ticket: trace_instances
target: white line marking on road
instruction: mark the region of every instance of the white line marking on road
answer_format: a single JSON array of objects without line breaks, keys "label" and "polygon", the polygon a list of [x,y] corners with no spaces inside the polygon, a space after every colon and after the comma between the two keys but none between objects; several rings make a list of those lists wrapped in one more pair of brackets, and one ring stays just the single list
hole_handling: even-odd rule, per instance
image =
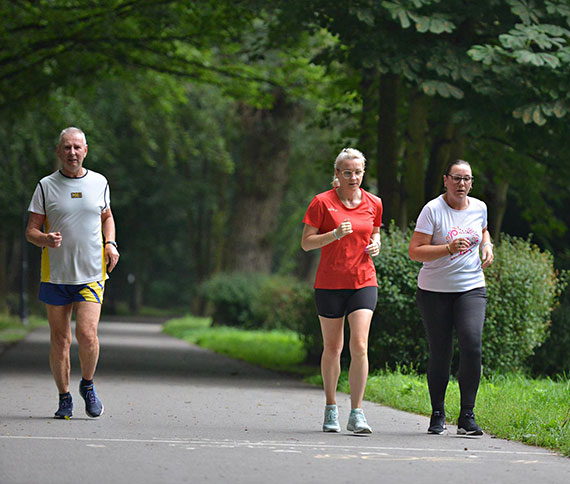
[{"label": "white line marking on road", "polygon": [[186,446],[226,448],[248,448],[252,449],[263,448],[270,450],[275,450],[279,448],[318,450],[324,452],[332,450],[348,452],[376,452],[388,451],[447,453],[467,452],[471,454],[514,455],[559,456],[555,453],[547,451],[516,451],[493,449],[475,449],[463,450],[457,448],[453,449],[409,447],[376,446],[372,445],[347,445],[329,444],[322,442],[299,442],[261,441],[218,439],[165,439],[161,438],[145,439],[93,438],[89,437],[36,436],[29,435],[0,435],[0,439],[7,440],[38,440],[84,442],[99,443],[137,443],[146,444],[150,443],[161,444],[167,444],[171,446]]}]

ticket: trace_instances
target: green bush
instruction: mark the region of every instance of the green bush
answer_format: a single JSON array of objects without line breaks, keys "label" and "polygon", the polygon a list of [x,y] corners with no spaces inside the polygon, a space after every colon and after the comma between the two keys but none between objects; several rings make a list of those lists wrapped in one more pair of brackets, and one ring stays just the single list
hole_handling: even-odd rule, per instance
[{"label": "green bush", "polygon": [[259,295],[261,289],[270,276],[265,274],[253,273],[249,274],[243,273],[219,273],[201,285],[199,289],[199,295],[206,301],[207,305],[213,307],[211,316],[214,325],[236,326],[246,328],[258,328],[260,323],[254,314],[253,307]]},{"label": "green bush", "polygon": [[485,272],[488,291],[488,301],[486,319],[483,337],[483,365],[492,371],[517,371],[525,368],[525,362],[544,341],[547,337],[551,314],[566,283],[566,273],[557,274],[553,266],[553,258],[550,253],[542,251],[528,240],[504,235],[500,243],[495,248],[495,261]]},{"label": "green bush", "polygon": [[309,286],[302,283],[291,277],[274,275],[267,278],[253,302],[252,310],[261,328],[268,329],[297,329],[299,325],[297,321],[305,316],[303,305],[299,305],[298,297],[300,292],[304,293],[310,290]]},{"label": "green bush", "polygon": [[530,241],[504,235],[500,244],[495,249],[495,262],[485,271],[489,296],[483,342],[484,365],[489,366],[491,370],[516,371],[528,368],[529,364],[527,360],[546,339],[551,322],[551,314],[566,283],[566,272],[559,274],[554,270],[552,254],[542,251]]},{"label": "green bush", "polygon": [[300,336],[307,355],[307,362],[314,363],[319,362],[322,349],[322,341],[320,325],[314,301],[312,286],[305,282],[301,282],[289,277],[272,276],[267,283],[261,290],[257,303],[254,308],[256,316],[264,321],[264,328],[269,329],[290,329],[296,331]]},{"label": "green bush", "polygon": [[533,375],[547,376],[564,375],[570,376],[570,291],[566,290],[561,303],[552,314],[552,322],[547,339],[542,346],[537,349],[534,356],[530,359],[529,363]]}]

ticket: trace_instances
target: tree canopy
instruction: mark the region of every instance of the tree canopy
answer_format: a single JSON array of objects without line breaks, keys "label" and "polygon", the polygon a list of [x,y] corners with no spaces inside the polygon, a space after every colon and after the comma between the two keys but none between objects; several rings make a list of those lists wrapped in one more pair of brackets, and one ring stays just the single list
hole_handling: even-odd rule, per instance
[{"label": "tree canopy", "polygon": [[[436,0],[351,1],[305,0],[205,0],[199,3],[162,0],[0,0],[0,113],[2,171],[0,203],[10,231],[0,245],[0,294],[9,294],[17,285],[22,216],[37,180],[55,169],[54,143],[61,128],[76,124],[86,132],[90,147],[87,165],[109,178],[123,256],[115,277],[126,282],[111,291],[111,300],[119,304],[192,304],[196,286],[216,272],[234,270],[291,273],[310,278],[315,256],[302,253],[299,248],[302,215],[313,194],[328,188],[335,154],[347,145],[358,147],[368,158],[365,187],[384,199],[386,226],[392,218],[403,228],[414,221],[424,203],[441,192],[441,177],[446,164],[456,157],[470,160],[475,176],[474,195],[489,203],[489,228],[496,239],[503,231],[526,237],[531,231],[539,244],[554,251],[562,266],[568,258],[568,189],[564,181],[569,174],[567,125],[570,85],[570,6],[563,0],[489,0],[485,2],[444,2]],[[3,305],[14,306],[8,295]]]}]

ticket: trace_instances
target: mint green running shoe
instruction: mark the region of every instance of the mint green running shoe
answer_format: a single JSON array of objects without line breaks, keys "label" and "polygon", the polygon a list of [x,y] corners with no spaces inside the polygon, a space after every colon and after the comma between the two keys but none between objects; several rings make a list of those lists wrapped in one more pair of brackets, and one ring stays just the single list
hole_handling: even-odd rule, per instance
[{"label": "mint green running shoe", "polygon": [[333,404],[334,405],[326,405],[325,408],[323,428],[323,432],[340,432],[341,428],[338,419],[338,410],[337,405]]},{"label": "mint green running shoe", "polygon": [[368,424],[364,415],[362,409],[352,409],[350,413],[348,422],[347,426],[347,430],[351,431],[355,433],[364,433],[368,434],[372,433],[372,429]]}]

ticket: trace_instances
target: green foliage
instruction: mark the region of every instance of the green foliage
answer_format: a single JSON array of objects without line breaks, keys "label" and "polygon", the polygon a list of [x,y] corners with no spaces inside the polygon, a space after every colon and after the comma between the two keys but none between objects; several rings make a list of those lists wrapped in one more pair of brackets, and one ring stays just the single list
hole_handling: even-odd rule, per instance
[{"label": "green foliage", "polygon": [[283,276],[272,276],[265,280],[263,285],[260,289],[256,299],[253,304],[253,311],[260,327],[267,329],[297,329],[299,326],[298,322],[311,317],[314,313],[314,305],[303,300],[306,295],[311,293],[309,284],[300,282],[291,277]]},{"label": "green foliage", "polygon": [[[533,123],[542,127],[550,116],[560,117],[566,115],[568,99],[568,72],[570,68],[570,48],[569,11],[567,2],[548,2],[545,9],[538,3],[509,0],[511,13],[517,21],[504,23],[510,27],[498,36],[494,42],[472,45],[467,54],[475,61],[480,62],[487,67],[495,85],[504,84],[507,92],[516,92],[519,98],[518,105],[513,111],[514,117],[521,119],[526,124]],[[520,90],[511,83],[518,77],[524,77],[524,85],[519,86],[527,93],[522,95]],[[521,104],[521,100],[526,99],[531,102]]]},{"label": "green foliage", "polygon": [[[3,20],[0,24],[0,103],[17,103],[39,93],[49,92],[53,85],[72,87],[83,86],[96,78],[128,68],[148,69],[219,85],[238,79],[247,84],[254,81],[255,73],[244,63],[235,63],[239,55],[239,35],[252,18],[252,9],[240,2],[204,1],[198,3],[155,0],[134,3],[123,0],[108,0],[102,1],[78,0],[70,3],[66,0],[55,0],[47,2],[1,2],[0,13]],[[224,55],[213,58],[209,54],[212,47],[218,52],[223,51]]]},{"label": "green foliage", "polygon": [[261,326],[269,329],[278,328],[286,328],[296,331],[300,336],[306,352],[307,361],[311,363],[319,361],[322,349],[322,340],[320,326],[314,302],[313,291],[309,284],[301,282],[289,277],[272,276],[260,291],[259,297],[254,305],[254,312]]},{"label": "green foliage", "polygon": [[420,86],[424,93],[430,96],[435,96],[433,95],[438,94],[444,98],[453,97],[457,99],[461,99],[465,96],[462,90],[446,82],[438,81],[425,81]]},{"label": "green foliage", "polygon": [[542,251],[530,241],[504,235],[495,249],[495,261],[485,272],[488,291],[488,300],[486,320],[483,336],[483,364],[486,369],[503,371],[520,370],[525,367],[525,362],[545,340],[550,323],[550,315],[566,282],[567,273],[557,274],[553,267],[553,258],[550,253]]},{"label": "green foliage", "polygon": [[530,369],[534,375],[570,375],[570,292],[566,288],[560,305],[552,312],[552,321],[546,341],[537,350],[529,362]]},{"label": "green foliage", "polygon": [[200,285],[199,294],[212,308],[212,314],[213,324],[218,325],[237,326],[247,328],[259,327],[259,320],[255,316],[254,308],[261,289],[269,279],[269,275],[258,273],[219,273]]}]

